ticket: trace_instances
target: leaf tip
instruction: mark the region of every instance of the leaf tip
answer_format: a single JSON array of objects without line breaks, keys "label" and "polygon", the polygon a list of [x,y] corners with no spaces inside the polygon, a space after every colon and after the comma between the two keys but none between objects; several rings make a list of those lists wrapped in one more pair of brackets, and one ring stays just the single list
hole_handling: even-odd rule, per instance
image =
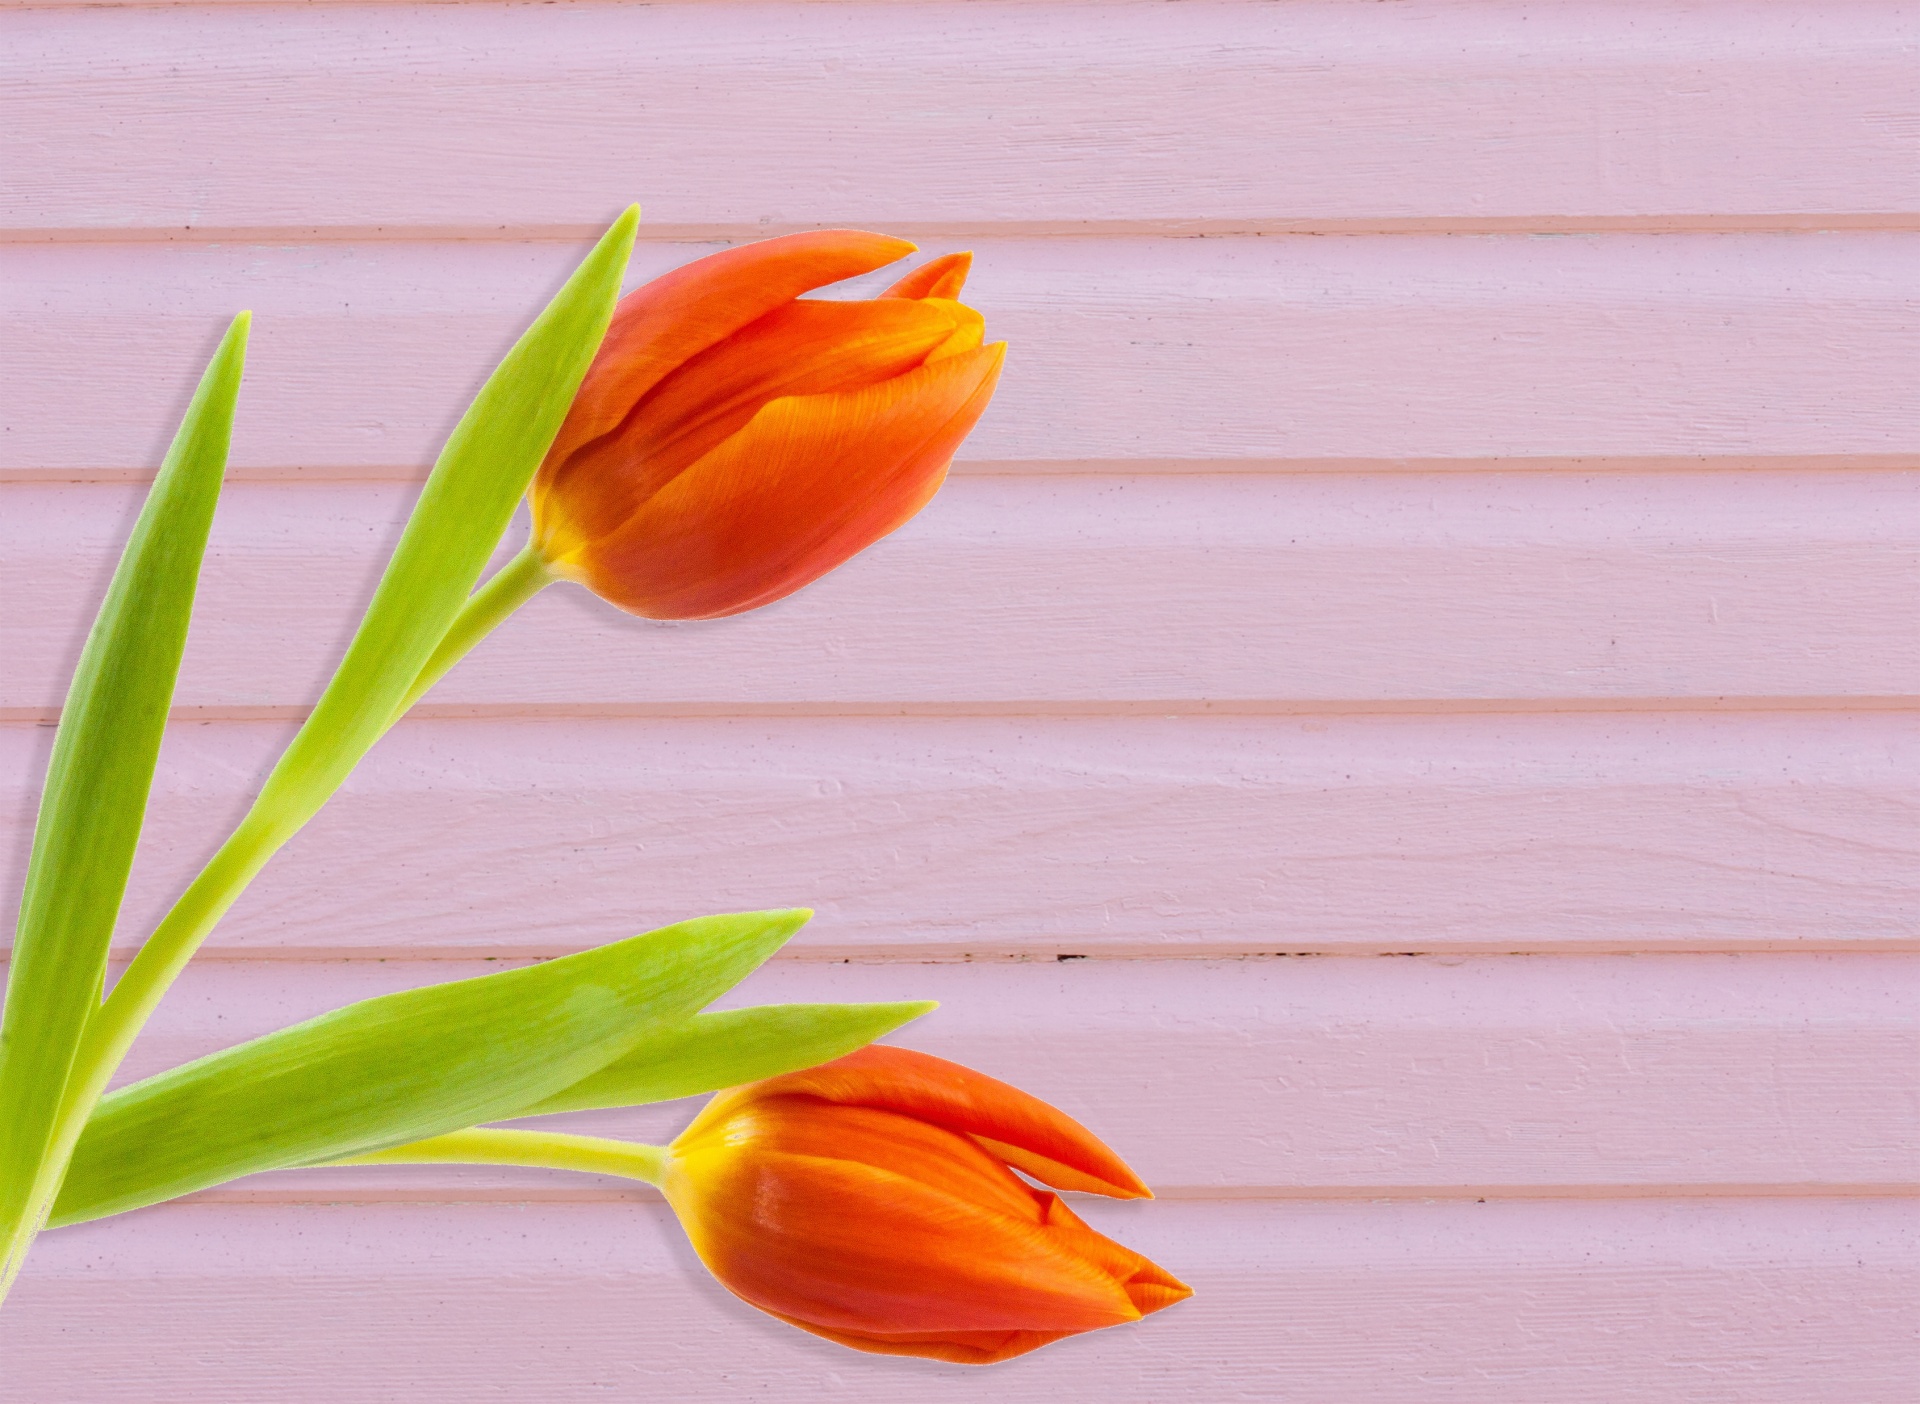
[{"label": "leaf tip", "polygon": [[640,206],[636,203],[628,206],[612,224],[600,242],[600,246],[618,257],[624,270],[625,261],[630,257],[640,219]]},{"label": "leaf tip", "polygon": [[759,934],[755,942],[769,954],[783,945],[809,921],[815,913],[809,908],[771,909],[749,914],[755,921]]},{"label": "leaf tip", "polygon": [[235,374],[244,363],[250,339],[251,312],[244,310],[234,316],[222,336],[208,367],[209,374],[218,369],[224,374]]}]

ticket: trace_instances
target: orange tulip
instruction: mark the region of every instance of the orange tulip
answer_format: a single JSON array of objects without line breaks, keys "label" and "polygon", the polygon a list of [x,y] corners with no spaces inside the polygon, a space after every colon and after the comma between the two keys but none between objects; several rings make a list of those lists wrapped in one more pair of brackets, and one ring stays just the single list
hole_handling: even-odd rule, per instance
[{"label": "orange tulip", "polygon": [[950,254],[911,273],[878,300],[803,300],[802,293],[874,270],[913,251],[913,244],[878,234],[840,230],[776,238],[705,257],[626,296],[533,486],[533,548],[551,574],[578,581],[627,611],[660,619],[712,618],[756,608],[809,583],[910,519],[938,490],[953,454],[992,397],[1005,343],[983,346],[984,318],[958,301],[971,256]]},{"label": "orange tulip", "polygon": [[1125,1198],[1152,1197],[1131,1170],[1085,1128],[1037,1098],[957,1064],[907,1049],[872,1046],[831,1063],[720,1093],[669,1147],[660,1183],[702,1260],[722,1283],[746,1302],[805,1330],[861,1350],[983,1364],[1008,1359],[1067,1335],[1133,1321],[1191,1295],[1190,1289],[1142,1256],[1090,1229],[1055,1195],[1029,1186],[1014,1169],[1052,1186]]}]

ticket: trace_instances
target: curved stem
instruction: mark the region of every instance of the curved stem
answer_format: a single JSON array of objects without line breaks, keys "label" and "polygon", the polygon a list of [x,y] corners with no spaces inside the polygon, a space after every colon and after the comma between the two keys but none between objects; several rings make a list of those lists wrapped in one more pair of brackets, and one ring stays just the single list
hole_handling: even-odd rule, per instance
[{"label": "curved stem", "polygon": [[397,721],[441,678],[497,626],[556,578],[530,544],[497,572],[469,598],[399,706],[393,720]]},{"label": "curved stem", "polygon": [[[76,1064],[75,1092],[85,1097],[88,1082],[104,1086],[161,996],[265,862],[302,826],[302,822],[287,822],[258,803],[195,879],[139,951],[91,1022]],[[529,547],[471,596],[397,710],[395,721],[496,626],[554,579]],[[301,796],[301,810],[310,815],[327,796]],[[84,1103],[90,1111],[97,1089]]]},{"label": "curved stem", "polygon": [[[146,1021],[177,976],[251,880],[333,792],[331,785],[326,793],[278,797],[278,802],[256,804],[163,918],[89,1022],[70,1072],[55,1139],[46,1163],[56,1187],[86,1121]],[[430,687],[515,610],[555,579],[529,546],[469,598],[388,723],[390,728]]]},{"label": "curved stem", "polygon": [[660,1185],[669,1153],[666,1148],[639,1143],[561,1133],[489,1128],[471,1128],[364,1155],[322,1163],[333,1166],[392,1164],[475,1164],[523,1166],[615,1175]]},{"label": "curved stem", "polygon": [[70,1070],[55,1135],[46,1162],[49,1180],[49,1209],[85,1123],[144,1024],[176,976],[252,878],[300,826],[276,823],[256,805],[191,883],[139,951],[110,994],[91,1016]]}]

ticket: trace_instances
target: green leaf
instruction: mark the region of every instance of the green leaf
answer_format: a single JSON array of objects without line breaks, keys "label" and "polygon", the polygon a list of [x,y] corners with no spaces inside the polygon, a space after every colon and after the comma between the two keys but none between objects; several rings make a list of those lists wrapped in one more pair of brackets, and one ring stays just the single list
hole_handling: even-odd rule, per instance
[{"label": "green leaf", "polygon": [[364,1153],[501,1118],[568,1087],[630,1050],[661,1022],[678,1023],[746,976],[806,921],[805,911],[773,911],[697,919],[542,965],[367,1000],[147,1079],[103,1098],[78,1142],[52,1221],[56,1226],[122,1212],[251,1173]]},{"label": "green leaf", "polygon": [[622,1057],[575,1084],[513,1115],[529,1116],[658,1102],[705,1093],[813,1066],[848,1054],[937,1007],[934,1001],[896,1003],[775,1005],[699,1014],[679,1024],[655,1029]]},{"label": "green leaf", "polygon": [[451,435],[435,464],[360,627],[316,708],[267,781],[256,808],[290,833],[313,815],[382,733],[470,595],[567,413],[611,319],[638,224],[637,205],[621,216],[490,377]]},{"label": "green leaf", "polygon": [[44,1165],[76,1049],[101,995],[109,944],[130,872],[188,629],[198,574],[225,469],[251,319],[245,312],[234,319],[206,369],[131,534],[81,655],[62,711],[43,794],[16,931],[0,1036],[0,1259],[16,1261],[51,1188]]},{"label": "green leaf", "polygon": [[[495,371],[450,435],[341,664],[312,713],[281,757],[249,812],[154,931],[121,978],[88,1033],[75,1070],[85,1084],[70,1110],[81,1115],[117,1067],[162,995],[234,901],[275,852],[318,811],[385,729],[462,608],[566,414],[609,323],[634,236],[638,213],[635,206],[622,215]],[[73,1134],[77,1115],[69,1117],[64,1132]]]}]

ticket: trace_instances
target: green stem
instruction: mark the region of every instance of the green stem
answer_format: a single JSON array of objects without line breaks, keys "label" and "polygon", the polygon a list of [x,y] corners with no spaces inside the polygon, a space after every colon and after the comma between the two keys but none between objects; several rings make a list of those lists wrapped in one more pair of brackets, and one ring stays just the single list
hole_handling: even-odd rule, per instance
[{"label": "green stem", "polygon": [[665,1147],[562,1133],[476,1127],[326,1164],[343,1166],[389,1164],[471,1164],[523,1166],[616,1175],[660,1186],[669,1152]]},{"label": "green stem", "polygon": [[[331,794],[331,786],[325,794],[280,795],[270,804],[259,800],[161,921],[90,1021],[75,1058],[62,1104],[57,1135],[43,1167],[49,1207],[88,1116],[161,998],[216,925],[274,853],[288,841]],[[482,639],[554,578],[530,547],[519,554],[470,597],[389,722],[389,728]]]},{"label": "green stem", "polygon": [[425,665],[394,715],[396,722],[436,683],[497,626],[540,591],[557,580],[531,545],[526,547],[471,596]]},{"label": "green stem", "polygon": [[196,877],[153,933],[109,998],[90,1017],[71,1067],[51,1140],[36,1181],[33,1227],[37,1230],[51,1210],[84,1125],[140,1029],[169,984],[218,919],[294,829],[272,825],[257,805]]}]

